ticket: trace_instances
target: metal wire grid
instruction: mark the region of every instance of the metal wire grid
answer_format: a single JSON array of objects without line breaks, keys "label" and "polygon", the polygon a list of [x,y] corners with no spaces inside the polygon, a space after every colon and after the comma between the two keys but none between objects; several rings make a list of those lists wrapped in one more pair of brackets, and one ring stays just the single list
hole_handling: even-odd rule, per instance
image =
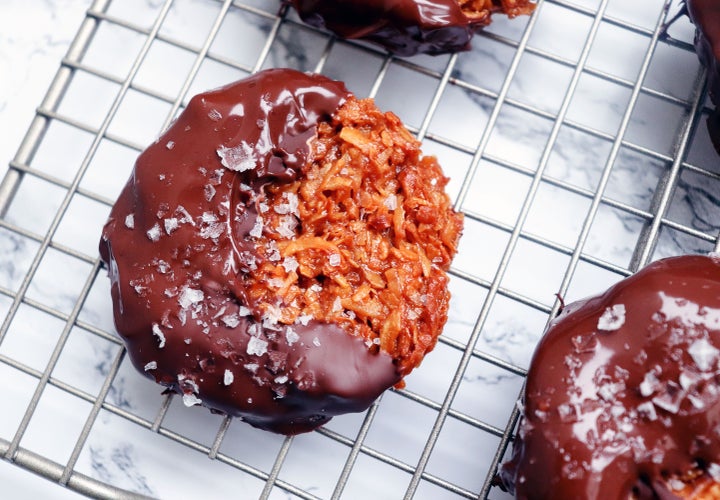
[{"label": "metal wire grid", "polygon": [[[438,413],[416,464],[406,463],[364,444],[380,406],[376,403],[366,413],[355,439],[327,428],[316,431],[350,449],[331,498],[340,498],[359,456],[368,456],[411,475],[404,498],[414,497],[423,480],[463,498],[488,498],[493,490],[490,481],[509,444],[518,415],[514,409],[503,428],[451,407],[470,361],[475,359],[522,377],[526,369],[476,347],[496,298],[502,296],[551,317],[558,311],[559,301],[548,305],[502,285],[513,254],[521,239],[570,257],[557,293],[566,295],[580,263],[587,263],[620,276],[628,275],[652,259],[662,231],[671,230],[697,240],[697,247],[713,247],[718,235],[673,220],[667,215],[682,172],[693,172],[718,182],[720,174],[686,161],[699,119],[704,112],[704,74],[698,73],[690,100],[645,85],[658,44],[667,44],[689,52],[693,49],[688,43],[662,37],[670,1],[659,12],[651,30],[608,15],[609,0],[601,0],[597,7],[584,7],[565,0],[540,0],[539,5],[551,4],[591,19],[591,25],[577,62],[532,46],[529,42],[539,16],[529,18],[518,40],[487,32],[481,35],[515,50],[499,90],[488,90],[457,75],[458,54],[448,58],[441,70],[414,60],[397,60],[365,45],[339,41],[307,26],[299,28],[323,37],[327,43],[314,69],[322,72],[335,44],[346,44],[384,58],[367,95],[376,96],[391,67],[397,65],[438,82],[420,126],[410,127],[417,137],[473,156],[460,185],[454,205],[469,218],[509,235],[492,279],[484,279],[458,267],[452,270],[454,277],[486,290],[467,342],[441,336],[441,343],[462,354],[442,402],[409,390],[394,391],[403,397]],[[91,497],[125,498],[137,495],[99,482],[75,470],[77,461],[102,409],[266,482],[260,498],[268,498],[275,487],[301,498],[319,498],[279,476],[294,439],[285,439],[269,471],[258,469],[220,451],[232,419],[224,418],[210,447],[163,426],[173,396],[167,396],[153,419],[142,418],[105,399],[125,356],[120,347],[96,396],[52,376],[72,328],[78,327],[116,345],[121,345],[116,335],[78,317],[96,279],[102,279],[99,258],[53,240],[76,194],[110,207],[112,200],[80,184],[102,140],[108,140],[139,152],[143,147],[108,129],[129,89],[171,105],[161,129],[166,128],[182,107],[204,60],[214,61],[249,74],[264,67],[282,26],[298,24],[284,8],[277,14],[266,8],[241,2],[210,0],[221,5],[207,37],[200,47],[160,32],[174,0],[164,0],[150,28],[107,13],[112,1],[96,0],[89,10],[0,187],[0,228],[37,243],[37,249],[17,288],[0,287],[0,294],[12,301],[0,329],[1,346],[21,305],[29,306],[61,321],[65,324],[44,370],[39,370],[0,352],[1,362],[38,380],[34,392],[11,441],[0,439],[2,458]],[[473,491],[429,472],[426,467],[448,417],[500,438],[480,491]],[[43,393],[50,385],[92,405],[90,411],[68,461],[62,465],[20,446]],[[569,246],[529,232],[523,227],[542,182],[590,200],[575,246]],[[502,109],[509,106],[552,122],[552,127],[536,168],[530,169],[486,152]],[[513,225],[466,208],[481,161],[489,161],[530,178],[529,189]],[[612,144],[595,189],[583,188],[545,173],[563,126]],[[450,86],[492,100],[488,122],[475,148],[468,147],[431,131],[432,120],[446,89]],[[568,111],[582,75],[590,75],[631,91],[628,103],[616,134],[606,133],[568,118]],[[521,60],[527,53],[572,69],[572,78],[557,112],[548,112],[508,95]],[[64,312],[26,294],[49,248],[91,266],[72,310]],[[670,166],[660,177],[650,207],[646,210],[606,196],[606,189],[621,148]],[[632,142],[625,136],[641,94],[682,108],[685,117],[671,155]],[[636,79],[628,80],[586,65],[602,22],[647,38],[648,45]],[[644,221],[629,265],[618,265],[584,251],[592,227],[601,206],[621,211]],[[90,133],[94,139],[70,181],[32,167],[32,160],[53,121]],[[243,65],[210,50],[227,13],[236,8],[270,22],[271,29],[253,65]],[[82,62],[101,22],[116,25],[144,36],[144,43],[124,79]],[[22,183],[31,176],[61,188],[65,194],[45,233],[38,233],[6,220],[5,215]],[[178,93],[172,97],[133,81],[156,39],[194,54],[194,61]],[[93,126],[59,112],[66,91],[76,73],[88,74],[120,86],[100,126]]]}]

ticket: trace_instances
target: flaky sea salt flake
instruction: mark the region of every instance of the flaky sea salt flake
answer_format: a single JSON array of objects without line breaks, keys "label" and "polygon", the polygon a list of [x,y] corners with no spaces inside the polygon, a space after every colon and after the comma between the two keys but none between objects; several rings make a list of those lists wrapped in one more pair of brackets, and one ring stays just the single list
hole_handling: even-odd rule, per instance
[{"label": "flaky sea salt flake", "polygon": [[158,346],[159,348],[163,348],[164,347],[166,343],[166,339],[164,334],[157,323],[153,323],[152,326],[152,331],[154,335],[158,338],[159,342]]},{"label": "flaky sea salt flake", "polygon": [[169,141],[166,143],[166,147],[168,150],[172,150],[174,148],[175,144],[175,142],[173,141]]},{"label": "flaky sea salt flake", "polygon": [[318,337],[314,337],[312,341],[313,345],[317,347],[320,347],[321,345],[321,343]]},{"label": "flaky sea salt flake", "polygon": [[178,299],[178,302],[182,309],[186,309],[195,304],[201,302],[204,298],[204,294],[202,290],[194,289],[186,286],[182,290]]},{"label": "flaky sea salt flake", "polygon": [[286,256],[283,261],[282,265],[286,272],[289,273],[293,272],[297,270],[299,266],[299,264],[297,260],[294,256]]},{"label": "flaky sea salt flake", "polygon": [[224,373],[223,382],[225,386],[228,386],[232,384],[234,380],[234,376],[233,372],[228,369],[226,369]]},{"label": "flaky sea salt flake", "polygon": [[155,361],[150,361],[152,362],[148,362],[144,367],[144,371],[148,371],[157,369],[157,362]]},{"label": "flaky sea salt flake", "polygon": [[241,172],[254,169],[256,165],[253,149],[247,142],[243,141],[237,147],[231,147],[221,146],[216,150],[217,154],[221,160],[222,165],[229,169],[229,170]]},{"label": "flaky sea salt flake", "polygon": [[130,213],[125,218],[125,225],[128,229],[132,229],[135,227],[134,214]]},{"label": "flaky sea salt flake", "polygon": [[267,351],[268,342],[265,341],[256,337],[250,337],[247,346],[247,354],[260,356],[264,355]]},{"label": "flaky sea salt flake", "polygon": [[202,404],[202,400],[192,393],[185,393],[187,394],[183,394],[183,402],[186,407],[191,407],[196,405],[200,405]]},{"label": "flaky sea salt flake", "polygon": [[291,346],[298,341],[300,337],[299,336],[292,328],[288,327],[286,330],[285,334],[288,345],[289,346]]},{"label": "flaky sea salt flake", "polygon": [[335,267],[340,265],[341,261],[341,256],[336,253],[332,253],[328,258],[328,264],[331,266]]},{"label": "flaky sea salt flake", "polygon": [[688,349],[688,352],[697,366],[702,371],[709,371],[715,364],[720,351],[711,344],[706,338],[702,338],[693,342]]},{"label": "flaky sea salt flake", "polygon": [[230,314],[222,317],[222,322],[229,328],[235,328],[239,325],[240,321],[240,320],[237,314]]},{"label": "flaky sea salt flake", "polygon": [[160,239],[161,235],[161,230],[159,224],[156,223],[153,227],[146,232],[146,233],[148,237],[152,242],[156,242]]},{"label": "flaky sea salt flake", "polygon": [[619,329],[625,324],[625,319],[626,309],[624,304],[616,304],[607,308],[598,320],[597,329],[605,331],[614,331]]},{"label": "flaky sea salt flake", "polygon": [[179,226],[178,219],[176,218],[167,218],[165,219],[164,220],[164,227],[167,234],[169,235],[176,230]]}]

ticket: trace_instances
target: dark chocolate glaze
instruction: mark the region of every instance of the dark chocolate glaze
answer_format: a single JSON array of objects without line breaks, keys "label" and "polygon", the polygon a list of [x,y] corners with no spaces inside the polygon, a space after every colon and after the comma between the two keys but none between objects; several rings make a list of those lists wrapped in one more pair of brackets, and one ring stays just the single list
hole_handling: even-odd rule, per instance
[{"label": "dark chocolate glaze", "polygon": [[195,97],[166,133],[139,156],[132,174],[112,210],[101,239],[100,251],[111,278],[115,323],[136,369],[181,395],[188,406],[199,404],[242,418],[260,428],[287,434],[309,431],[341,413],[364,410],[383,391],[401,379],[390,355],[369,350],[362,339],[353,337],[335,325],[320,323],[308,318],[307,324],[283,325],[259,316],[257,304],[248,303],[246,288],[247,273],[262,257],[249,235],[257,217],[256,204],[262,200],[263,184],[293,181],[309,157],[318,122],[329,118],[350,95],[342,83],[290,70],[267,70],[234,84]]},{"label": "dark chocolate glaze", "polygon": [[[698,56],[703,65],[707,68],[708,88],[709,95],[716,106],[720,105],[720,3],[716,0],[686,0],[689,15],[696,27],[695,46]],[[720,113],[716,109],[708,118],[707,124],[711,139],[716,150],[720,153]]]},{"label": "dark chocolate glaze", "polygon": [[365,39],[382,45],[389,51],[401,56],[410,56],[420,53],[436,54],[467,50],[474,31],[490,23],[490,15],[475,20],[470,18],[463,13],[457,0],[284,0],[293,5],[304,22],[317,27],[326,28],[343,38],[356,39]]},{"label": "dark chocolate glaze", "polygon": [[686,256],[657,261],[596,297],[569,305],[551,324],[534,355],[527,378],[523,410],[512,459],[501,468],[500,477],[503,485],[521,499],[627,499],[633,494],[642,499],[677,498],[666,478],[681,476],[697,466],[715,476],[720,468],[720,261],[718,257]]}]

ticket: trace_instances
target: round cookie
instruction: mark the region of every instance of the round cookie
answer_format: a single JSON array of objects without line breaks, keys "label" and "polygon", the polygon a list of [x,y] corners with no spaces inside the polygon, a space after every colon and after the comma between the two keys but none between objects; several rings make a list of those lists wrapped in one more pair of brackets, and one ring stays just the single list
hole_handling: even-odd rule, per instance
[{"label": "round cookie", "polygon": [[474,33],[481,28],[490,24],[492,13],[501,12],[511,17],[533,13],[535,5],[526,0],[317,0],[284,0],[295,8],[303,20],[310,25],[328,29],[343,38],[369,40],[400,56],[411,56],[422,52],[433,55],[468,50]]},{"label": "round cookie", "polygon": [[356,100],[340,82],[291,70],[266,70],[239,82],[194,97],[168,131],[141,154],[104,227],[99,250],[111,276],[115,323],[137,370],[182,396],[186,406],[202,405],[243,419],[258,427],[289,435],[312,430],[338,414],[365,410],[386,388],[399,384],[434,346],[448,314],[447,272],[462,228],[462,218],[454,212],[443,189],[447,182],[434,158],[420,156],[419,145],[393,114],[380,112],[370,100]]},{"label": "round cookie", "polygon": [[598,296],[569,305],[552,322],[533,356],[526,383],[522,413],[511,460],[503,466],[499,474],[502,485],[520,499],[569,498],[597,499],[720,498],[720,299],[720,261],[717,257],[685,256],[657,261]]}]

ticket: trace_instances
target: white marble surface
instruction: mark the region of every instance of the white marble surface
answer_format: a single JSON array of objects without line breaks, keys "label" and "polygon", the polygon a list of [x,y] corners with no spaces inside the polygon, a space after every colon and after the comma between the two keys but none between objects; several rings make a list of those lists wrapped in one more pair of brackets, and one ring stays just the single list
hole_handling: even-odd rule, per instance
[{"label": "white marble surface", "polygon": [[[535,243],[538,237],[562,248],[574,248],[607,159],[612,139],[627,108],[629,87],[584,73],[567,110],[567,120],[598,131],[595,135],[567,127],[561,128],[523,229],[534,238],[521,238],[511,255],[476,348],[520,368],[526,367],[568,265],[569,255]],[[593,18],[553,2],[544,2],[508,94],[511,105],[503,105],[463,208],[484,220],[469,220],[454,269],[479,281],[493,280],[543,153],[556,114],[560,109],[574,68],[542,54],[576,62]],[[197,498],[206,487],[219,497],[256,498],[264,482],[103,409],[76,465],[80,472],[122,488],[163,498]],[[89,2],[79,0],[5,1],[0,9],[0,156],[3,166],[10,160]],[[650,156],[622,147],[611,171],[605,197],[632,208],[628,211],[603,203],[585,241],[584,254],[622,268],[628,267],[644,222],[634,211],[649,211],[659,179],[667,170],[683,116],[682,107],[642,94],[634,111],[625,139],[657,153]],[[449,193],[456,198],[516,49],[491,37],[477,37],[473,50],[458,57],[452,76],[483,90],[479,95],[451,84],[443,93],[427,132],[426,151],[437,154],[451,179]],[[103,140],[80,184],[82,188],[113,200],[129,173],[137,149],[155,138],[171,107],[168,102],[131,89],[107,131],[126,145]],[[638,27],[633,31],[602,22],[588,59],[588,67],[634,83],[652,31],[661,12],[662,0],[607,1],[607,16]],[[430,457],[426,471],[469,491],[479,491],[499,438],[449,416]],[[364,444],[414,467],[435,420],[436,412],[393,391],[385,394]],[[67,461],[91,405],[51,385],[45,391],[20,445],[58,462]],[[463,377],[451,409],[503,429],[523,379],[473,356]],[[318,433],[296,437],[278,478],[321,498],[329,498],[350,449]],[[438,82],[426,72],[443,71],[450,58],[416,57],[409,66],[392,62],[375,96],[379,106],[396,111],[410,127],[420,127]],[[117,345],[75,326],[52,376],[93,396],[99,392],[118,350]],[[0,348],[0,353],[34,370],[44,370],[64,323],[25,304],[19,309]],[[91,269],[89,264],[52,249],[44,257],[26,296],[67,315]],[[712,235],[719,230],[718,181],[685,168],[670,203],[669,220]],[[255,64],[273,22],[269,18],[232,7],[221,27],[211,52],[249,68]],[[68,183],[83,159],[93,136],[54,121],[30,165]],[[134,81],[137,86],[174,100],[192,65],[195,53],[160,42],[154,44]],[[145,39],[142,34],[104,22],[81,63],[123,80]],[[685,100],[690,97],[699,66],[692,52],[660,43],[645,81],[648,88]],[[57,112],[92,128],[100,126],[119,86],[78,71]],[[26,231],[44,234],[65,192],[34,177],[26,177],[5,218]],[[361,453],[342,498],[402,498],[410,475]],[[92,258],[108,206],[75,196],[53,240]],[[359,96],[368,94],[383,62],[382,54],[337,41],[322,71],[345,81]],[[283,25],[264,65],[313,70],[324,50],[326,37],[288,22]],[[160,389],[134,372],[125,359],[108,393],[107,402],[141,419],[153,421],[161,404]],[[268,473],[284,440],[235,421],[219,449],[226,456]],[[160,32],[199,50],[219,10],[215,0],[176,0]],[[408,390],[441,404],[462,353],[442,342],[408,380]],[[450,319],[444,336],[461,344],[467,342],[488,288],[454,276]],[[0,414],[0,437],[11,440],[34,388],[34,379],[0,362],[0,384],[9,408]],[[222,419],[202,409],[186,409],[175,400],[163,422],[163,431],[182,435],[210,447]],[[9,231],[0,231],[0,285],[16,291],[38,244]],[[108,281],[101,272],[80,312],[80,321],[113,333]],[[582,260],[565,296],[569,301],[597,292],[621,276]],[[151,26],[163,2],[159,0],[114,0],[109,14],[144,28]],[[713,242],[664,228],[654,257],[711,250]],[[244,71],[206,59],[189,89],[191,94],[243,76]],[[702,124],[694,136],[689,161],[716,173],[719,166]],[[46,483],[0,461],[0,477],[11,477],[17,499]],[[488,32],[518,41],[528,19],[498,20]],[[327,427],[353,440],[364,415],[350,415],[333,420]],[[461,498],[423,480],[415,498]],[[277,0],[236,1],[273,14]],[[683,19],[670,32],[679,39],[690,41],[692,30]],[[598,9],[599,0],[573,0],[579,8]],[[270,498],[294,498],[291,494],[275,487]],[[5,316],[10,300],[0,295],[0,312]],[[53,499],[67,491],[50,485]]]}]

